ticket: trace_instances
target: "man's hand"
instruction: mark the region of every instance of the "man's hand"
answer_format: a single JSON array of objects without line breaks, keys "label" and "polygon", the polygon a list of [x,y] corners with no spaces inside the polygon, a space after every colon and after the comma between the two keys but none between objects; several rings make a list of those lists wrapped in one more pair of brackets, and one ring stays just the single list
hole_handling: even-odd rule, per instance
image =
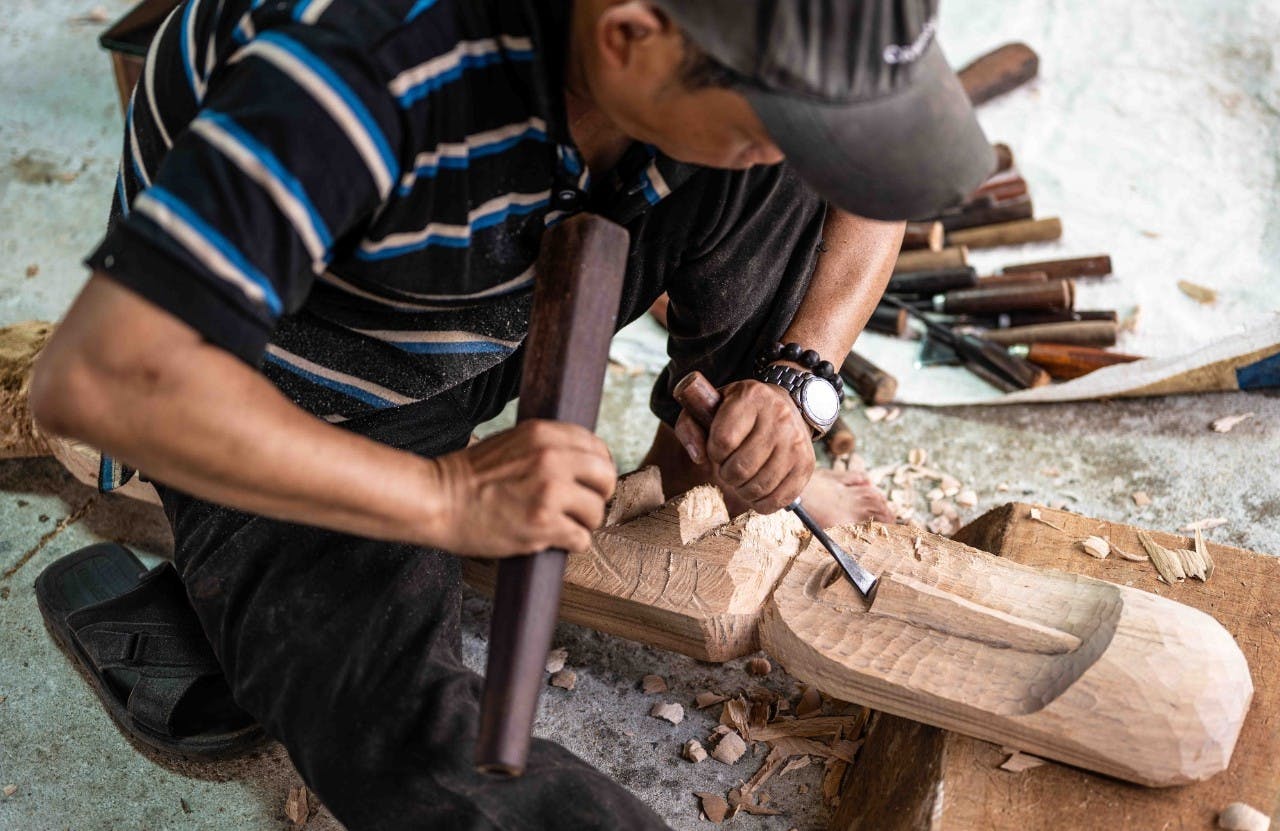
[{"label": "man's hand", "polygon": [[723,399],[709,431],[704,431],[687,412],[681,412],[674,430],[695,464],[710,464],[713,477],[724,488],[759,513],[771,513],[784,507],[800,495],[815,469],[815,458],[810,430],[788,393],[778,386],[753,380],[730,383],[721,390]]},{"label": "man's hand", "polygon": [[437,459],[446,514],[438,525],[443,536],[435,543],[454,553],[471,556],[500,557],[531,553],[549,548],[579,551],[590,546],[590,532],[602,524],[606,500],[612,495],[616,480],[615,466],[604,442],[582,426],[530,419],[509,430]]}]

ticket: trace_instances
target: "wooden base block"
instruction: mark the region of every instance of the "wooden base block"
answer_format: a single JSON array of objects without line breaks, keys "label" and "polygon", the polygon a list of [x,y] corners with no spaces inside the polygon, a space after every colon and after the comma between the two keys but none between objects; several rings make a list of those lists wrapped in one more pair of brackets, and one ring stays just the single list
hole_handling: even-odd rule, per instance
[{"label": "wooden base block", "polygon": [[[1274,816],[1280,816],[1280,613],[1280,558],[1211,543],[1207,547],[1218,568],[1206,584],[1193,579],[1171,586],[1159,581],[1151,563],[1128,561],[1114,554],[1101,561],[1082,552],[1078,540],[1097,535],[1130,555],[1144,552],[1135,528],[1040,507],[1040,516],[1063,531],[1029,518],[1030,505],[1012,504],[995,509],[959,531],[955,539],[1025,565],[1072,572],[1155,593],[1209,613],[1230,632],[1249,661],[1256,693],[1227,770],[1207,780],[1177,788],[1152,790],[1062,765],[1047,764],[1015,774],[999,769],[1010,754],[1000,746],[885,714],[875,716],[857,761],[848,774],[831,830],[845,831],[1043,831],[1117,831],[1121,829],[1213,829],[1218,813],[1232,802],[1244,802]],[[1191,539],[1178,534],[1152,533],[1157,542],[1169,548],[1189,547]]]}]

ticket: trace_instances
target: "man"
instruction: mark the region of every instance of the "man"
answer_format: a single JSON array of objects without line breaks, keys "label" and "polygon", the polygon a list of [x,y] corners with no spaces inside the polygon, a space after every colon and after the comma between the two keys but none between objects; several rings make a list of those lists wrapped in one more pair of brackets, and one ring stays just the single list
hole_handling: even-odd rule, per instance
[{"label": "man", "polygon": [[[865,482],[814,478],[812,441],[825,419],[789,388],[822,380],[812,353],[769,351],[779,340],[839,363],[879,297],[901,238],[900,220],[960,201],[991,169],[990,151],[934,41],[934,2],[807,0],[189,0],[161,25],[132,103],[108,236],[88,261],[94,273],[39,361],[31,404],[45,429],[79,438],[142,471],[158,484],[176,539],[175,564],[236,701],[285,745],[304,778],[348,828],[611,828],[660,826],[630,795],[554,744],[536,741],[525,777],[504,783],[472,771],[479,680],[459,660],[459,555],[501,557],[549,547],[584,549],[616,478],[607,448],[585,429],[531,422],[469,446],[470,431],[516,396],[537,244],[546,226],[585,209],[626,225],[633,241],[619,321],[635,320],[663,290],[670,294],[670,364],[656,385],[651,406],[663,422],[651,451],[671,492],[711,479],[739,506],[772,512],[802,493],[825,522],[884,510]],[[669,392],[681,375],[697,368],[723,387],[724,403],[707,434],[681,415]],[[775,369],[756,381],[760,356]]]}]

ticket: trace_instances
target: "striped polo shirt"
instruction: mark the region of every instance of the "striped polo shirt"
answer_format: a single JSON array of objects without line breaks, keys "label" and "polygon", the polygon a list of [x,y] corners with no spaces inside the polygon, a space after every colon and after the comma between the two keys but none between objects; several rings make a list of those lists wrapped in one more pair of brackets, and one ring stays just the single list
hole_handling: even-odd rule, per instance
[{"label": "striped polo shirt", "polygon": [[109,233],[87,263],[188,323],[205,338],[258,367],[297,404],[333,422],[429,398],[502,362],[520,346],[528,326],[534,263],[545,228],[585,208],[626,224],[699,170],[634,144],[606,181],[592,182],[567,128],[563,99],[569,0],[186,0],[161,24],[129,106]]}]

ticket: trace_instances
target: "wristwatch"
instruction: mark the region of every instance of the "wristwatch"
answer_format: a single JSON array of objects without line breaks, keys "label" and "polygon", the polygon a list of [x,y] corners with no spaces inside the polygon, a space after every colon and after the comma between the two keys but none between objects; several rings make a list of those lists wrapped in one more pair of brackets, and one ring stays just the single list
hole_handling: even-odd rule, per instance
[{"label": "wristwatch", "polygon": [[826,434],[839,416],[840,396],[834,385],[828,380],[813,373],[782,364],[770,364],[757,377],[761,382],[775,384],[788,391],[806,423],[811,427],[815,440]]}]

